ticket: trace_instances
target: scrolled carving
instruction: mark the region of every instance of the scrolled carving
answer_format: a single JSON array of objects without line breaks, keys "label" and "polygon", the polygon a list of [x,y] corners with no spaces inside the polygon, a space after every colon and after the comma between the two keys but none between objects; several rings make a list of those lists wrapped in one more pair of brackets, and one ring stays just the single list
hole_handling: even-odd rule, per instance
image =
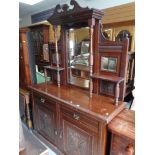
[{"label": "scrolled carving", "polygon": [[52,16],[57,16],[64,13],[72,13],[81,11],[90,9],[88,7],[84,8],[80,7],[80,6],[75,0],[71,0],[70,3],[71,6],[72,4],[73,8],[71,9],[70,10],[68,4],[63,4],[62,6],[59,4],[55,7],[54,12]]},{"label": "scrolled carving", "polygon": [[63,12],[67,12],[69,10],[69,6],[66,4],[65,3],[62,7]]},{"label": "scrolled carving", "polygon": [[54,10],[53,16],[61,12],[62,8],[61,10],[61,7],[59,3],[58,6],[57,4]]},{"label": "scrolled carving", "polygon": [[75,0],[71,0],[70,3],[70,4],[74,6],[72,10],[73,11],[75,12],[83,10],[90,9],[88,7],[84,8],[81,7]]}]

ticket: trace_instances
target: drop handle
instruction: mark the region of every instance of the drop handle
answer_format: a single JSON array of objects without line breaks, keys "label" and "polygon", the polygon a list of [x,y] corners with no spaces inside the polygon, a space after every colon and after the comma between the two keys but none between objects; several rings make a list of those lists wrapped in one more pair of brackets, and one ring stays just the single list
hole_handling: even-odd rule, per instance
[{"label": "drop handle", "polygon": [[125,150],[128,154],[129,155],[133,155],[134,151],[134,145],[131,143],[130,143],[126,146]]},{"label": "drop handle", "polygon": [[45,99],[43,98],[41,98],[41,102],[44,103],[45,101]]},{"label": "drop handle", "polygon": [[79,120],[80,119],[80,115],[78,114],[73,114],[73,118],[76,120]]}]

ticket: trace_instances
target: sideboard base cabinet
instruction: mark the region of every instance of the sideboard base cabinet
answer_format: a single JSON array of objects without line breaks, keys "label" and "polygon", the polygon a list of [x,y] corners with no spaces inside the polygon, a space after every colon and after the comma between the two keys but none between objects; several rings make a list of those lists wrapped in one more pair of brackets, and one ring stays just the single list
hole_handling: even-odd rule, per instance
[{"label": "sideboard base cabinet", "polygon": [[[57,150],[63,154],[70,155],[106,155],[106,148],[107,128],[107,124],[117,115],[124,109],[124,102],[119,102],[118,106],[113,104],[113,99],[104,96],[100,96],[93,94],[92,98],[90,99],[88,90],[82,90],[79,88],[61,86],[61,89],[54,84],[47,84],[46,83],[34,85],[29,87],[31,90],[31,94],[33,101],[33,114],[34,130],[38,135],[43,137],[48,143],[52,145],[52,150]],[[97,103],[98,107],[95,107]]]}]

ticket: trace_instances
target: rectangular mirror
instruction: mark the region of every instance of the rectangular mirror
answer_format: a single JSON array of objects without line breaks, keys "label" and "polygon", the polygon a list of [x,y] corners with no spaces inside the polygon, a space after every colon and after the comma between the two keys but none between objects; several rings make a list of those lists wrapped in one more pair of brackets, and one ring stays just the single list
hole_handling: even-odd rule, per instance
[{"label": "rectangular mirror", "polygon": [[101,70],[103,71],[116,72],[117,70],[117,58],[115,57],[111,57],[103,56],[105,57],[101,57]]},{"label": "rectangular mirror", "polygon": [[70,83],[70,84],[84,88],[89,88],[89,38],[89,29],[87,28],[81,28],[79,29],[70,29],[69,32],[69,42],[68,59],[68,83]]}]

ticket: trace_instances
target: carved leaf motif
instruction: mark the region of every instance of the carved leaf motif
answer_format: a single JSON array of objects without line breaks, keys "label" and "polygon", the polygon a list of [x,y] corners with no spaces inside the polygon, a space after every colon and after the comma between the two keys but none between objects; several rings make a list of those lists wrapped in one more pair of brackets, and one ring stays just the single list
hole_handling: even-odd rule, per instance
[{"label": "carved leaf motif", "polygon": [[67,146],[67,152],[71,153],[73,155],[85,155],[87,154],[87,150],[88,146],[87,147],[88,137],[85,136],[79,133],[75,130],[71,128],[68,127],[67,130],[67,141],[68,139],[67,144],[68,148]]},{"label": "carved leaf motif", "polygon": [[50,137],[53,137],[53,134],[51,134],[55,131],[54,130],[53,126],[50,125],[54,123],[50,116],[43,111],[41,110],[39,110],[39,116],[40,124],[40,128],[44,133]]}]

